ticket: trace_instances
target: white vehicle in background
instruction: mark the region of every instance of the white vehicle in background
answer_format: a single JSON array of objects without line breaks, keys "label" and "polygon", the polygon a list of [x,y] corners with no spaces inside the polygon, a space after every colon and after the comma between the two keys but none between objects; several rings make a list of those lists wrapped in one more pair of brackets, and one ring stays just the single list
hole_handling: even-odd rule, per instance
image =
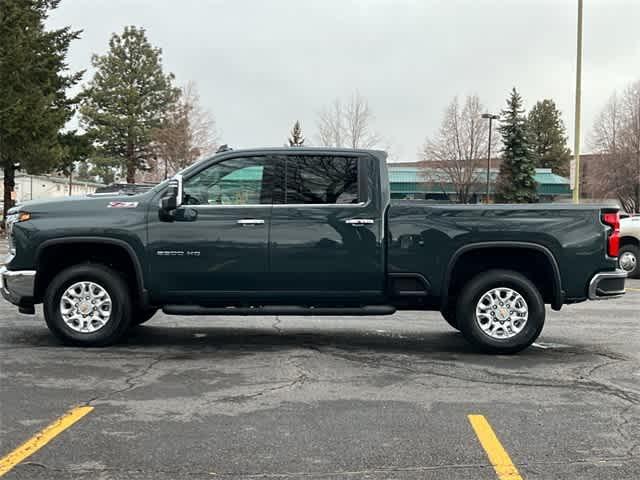
[{"label": "white vehicle in background", "polygon": [[627,272],[629,278],[640,278],[640,215],[628,215],[630,216],[621,215],[620,228],[620,240],[619,263],[620,268]]}]

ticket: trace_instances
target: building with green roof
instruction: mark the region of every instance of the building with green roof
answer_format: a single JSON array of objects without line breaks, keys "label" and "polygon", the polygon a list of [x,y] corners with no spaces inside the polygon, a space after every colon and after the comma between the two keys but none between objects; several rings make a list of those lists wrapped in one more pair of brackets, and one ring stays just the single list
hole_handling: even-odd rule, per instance
[{"label": "building with green roof", "polygon": [[[445,201],[455,201],[455,188],[444,171],[436,169],[422,168],[403,166],[395,166],[389,163],[389,172],[391,197],[395,199],[423,199]],[[538,187],[537,191],[541,202],[549,202],[572,198],[569,179],[555,174],[548,168],[537,168],[534,177]],[[478,169],[476,177],[477,181],[471,188],[473,194],[473,201],[478,202],[482,201],[486,195],[486,170]],[[490,172],[490,194],[494,193],[494,187],[499,171],[493,168]]]}]

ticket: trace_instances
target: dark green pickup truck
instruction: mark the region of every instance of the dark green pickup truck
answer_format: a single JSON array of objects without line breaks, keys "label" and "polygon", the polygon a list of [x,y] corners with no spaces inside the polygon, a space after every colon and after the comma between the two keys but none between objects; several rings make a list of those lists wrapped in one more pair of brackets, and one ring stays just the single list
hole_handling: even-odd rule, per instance
[{"label": "dark green pickup truck", "polygon": [[385,152],[365,150],[286,148],[226,151],[195,164],[148,192],[132,195],[104,195],[29,202],[10,210],[10,254],[2,273],[1,293],[23,313],[34,313],[34,304],[43,303],[47,325],[63,342],[95,347],[116,342],[133,325],[145,322],[160,308],[169,315],[387,315],[399,310],[435,310],[476,345],[488,352],[513,353],[530,345],[539,336],[545,320],[545,303],[558,310],[565,304],[623,295],[625,273],[617,269],[619,214],[613,207],[562,205],[436,205],[412,201],[390,202]]}]

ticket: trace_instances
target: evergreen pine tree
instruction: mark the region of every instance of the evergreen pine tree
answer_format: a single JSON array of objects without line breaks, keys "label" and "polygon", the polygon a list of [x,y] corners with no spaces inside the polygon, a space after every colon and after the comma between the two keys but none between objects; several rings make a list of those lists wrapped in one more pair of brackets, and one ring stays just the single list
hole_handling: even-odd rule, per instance
[{"label": "evergreen pine tree", "polygon": [[551,168],[554,173],[564,176],[569,176],[570,150],[567,146],[567,139],[565,127],[560,112],[557,108],[554,101],[549,99],[545,99],[537,102],[528,115],[528,126],[532,150],[536,167],[541,168]]},{"label": "evergreen pine tree", "polygon": [[535,166],[529,142],[529,136],[520,94],[519,94],[514,87],[507,101],[507,108],[501,111],[501,125],[499,129],[502,136],[503,147],[502,152],[502,161],[496,187],[498,201],[508,203],[528,203],[537,201],[535,174]]},{"label": "evergreen pine tree", "polygon": [[297,147],[303,146],[305,139],[302,134],[300,123],[299,121],[296,121],[291,131],[291,136],[288,140],[290,147],[299,146]]},{"label": "evergreen pine tree", "polygon": [[91,154],[93,150],[91,141],[87,134],[78,134],[76,130],[72,130],[58,134],[58,141],[61,147],[61,153],[55,169],[66,176],[72,175],[78,166],[85,165],[85,169],[88,169],[85,163]]},{"label": "evergreen pine tree", "polygon": [[161,49],[155,48],[149,43],[144,29],[131,26],[125,28],[122,35],[113,34],[110,40],[108,53],[102,56],[94,55],[91,61],[97,72],[83,94],[81,112],[83,123],[97,143],[105,158],[115,159],[125,174],[127,183],[134,183],[136,170],[143,168],[153,153],[151,146],[153,133],[161,124],[164,117],[177,98],[180,91],[172,85],[173,75],[164,73],[162,69],[161,56]]},{"label": "evergreen pine tree", "polygon": [[15,170],[24,170],[31,174],[45,172],[56,166],[62,150],[58,142],[58,133],[72,115],[74,100],[67,97],[67,90],[81,79],[82,72],[74,73],[68,71],[66,56],[71,42],[78,37],[80,32],[67,27],[45,31],[45,22],[51,10],[57,7],[59,0],[0,0],[0,163],[4,176],[4,218],[13,201],[12,194],[15,184]]}]

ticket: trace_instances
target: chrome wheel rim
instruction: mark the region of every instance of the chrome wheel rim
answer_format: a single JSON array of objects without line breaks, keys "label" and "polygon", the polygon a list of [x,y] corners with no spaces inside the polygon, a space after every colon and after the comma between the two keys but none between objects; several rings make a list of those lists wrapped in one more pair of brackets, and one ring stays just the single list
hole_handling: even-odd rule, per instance
[{"label": "chrome wheel rim", "polygon": [[109,321],[112,310],[112,304],[111,299],[108,293],[103,287],[96,283],[87,281],[81,281],[73,284],[66,289],[62,295],[60,300],[59,309],[63,320],[68,327],[77,332],[82,333],[93,333],[103,328]]},{"label": "chrome wheel rim", "polygon": [[475,317],[477,324],[485,334],[494,339],[506,339],[511,338],[519,334],[525,326],[528,319],[528,306],[524,298],[515,290],[508,288],[498,287],[488,291],[481,296],[477,304]]},{"label": "chrome wheel rim", "polygon": [[627,251],[622,253],[619,258],[619,264],[622,269],[627,272],[632,272],[636,267],[637,263],[637,259],[635,255],[631,252]]}]

